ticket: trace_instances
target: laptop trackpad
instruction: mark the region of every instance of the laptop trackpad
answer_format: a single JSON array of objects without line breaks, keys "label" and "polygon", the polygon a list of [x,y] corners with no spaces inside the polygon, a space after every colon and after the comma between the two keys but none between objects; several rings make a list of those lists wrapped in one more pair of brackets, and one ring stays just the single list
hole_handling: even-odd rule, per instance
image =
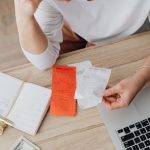
[{"label": "laptop trackpad", "polygon": [[148,88],[144,88],[135,98],[133,102],[135,107],[136,107],[137,110],[140,115],[145,117],[149,117],[150,115],[150,87],[146,87]]}]

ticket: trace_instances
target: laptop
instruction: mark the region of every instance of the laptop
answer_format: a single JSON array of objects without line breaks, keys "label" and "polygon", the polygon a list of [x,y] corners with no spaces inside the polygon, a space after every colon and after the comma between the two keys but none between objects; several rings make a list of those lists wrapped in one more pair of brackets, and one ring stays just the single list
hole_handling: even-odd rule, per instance
[{"label": "laptop", "polygon": [[147,88],[142,89],[139,93],[134,99],[130,106],[126,108],[123,108],[115,110],[108,110],[103,104],[99,104],[98,107],[99,110],[103,120],[105,124],[109,134],[116,149],[117,150],[150,150],[150,87],[145,87]]}]

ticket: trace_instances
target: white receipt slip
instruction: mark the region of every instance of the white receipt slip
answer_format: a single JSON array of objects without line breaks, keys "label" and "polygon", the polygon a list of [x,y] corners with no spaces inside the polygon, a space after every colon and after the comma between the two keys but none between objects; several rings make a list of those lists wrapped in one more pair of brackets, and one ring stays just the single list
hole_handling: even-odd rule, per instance
[{"label": "white receipt slip", "polygon": [[111,71],[111,69],[101,68],[92,67],[84,70],[77,78],[78,78],[77,87],[75,94],[75,98],[76,98],[80,107],[84,109],[84,108],[88,108],[93,107],[99,104],[102,100],[101,93],[106,87],[108,83],[110,77]]}]

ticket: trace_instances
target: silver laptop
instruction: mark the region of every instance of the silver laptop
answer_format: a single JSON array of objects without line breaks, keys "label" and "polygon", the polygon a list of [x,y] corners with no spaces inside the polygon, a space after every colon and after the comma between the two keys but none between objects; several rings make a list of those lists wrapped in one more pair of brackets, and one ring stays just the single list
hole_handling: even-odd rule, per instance
[{"label": "silver laptop", "polygon": [[150,150],[150,87],[146,87],[138,94],[128,108],[123,108],[116,110],[112,110],[112,111],[107,109],[101,103],[98,107],[99,111],[100,109],[100,114],[102,117],[110,136],[111,136],[112,141],[116,148],[116,150]]}]

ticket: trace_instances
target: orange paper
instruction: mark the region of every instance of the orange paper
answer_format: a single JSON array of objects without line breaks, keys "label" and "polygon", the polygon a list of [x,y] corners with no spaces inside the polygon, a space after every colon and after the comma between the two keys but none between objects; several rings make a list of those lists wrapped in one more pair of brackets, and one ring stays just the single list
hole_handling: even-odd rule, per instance
[{"label": "orange paper", "polygon": [[64,116],[72,116],[76,115],[76,101],[74,98],[74,96],[76,88],[76,69],[75,67],[61,66],[54,66],[52,69],[52,94],[50,107],[50,111],[49,113],[53,115]]}]

